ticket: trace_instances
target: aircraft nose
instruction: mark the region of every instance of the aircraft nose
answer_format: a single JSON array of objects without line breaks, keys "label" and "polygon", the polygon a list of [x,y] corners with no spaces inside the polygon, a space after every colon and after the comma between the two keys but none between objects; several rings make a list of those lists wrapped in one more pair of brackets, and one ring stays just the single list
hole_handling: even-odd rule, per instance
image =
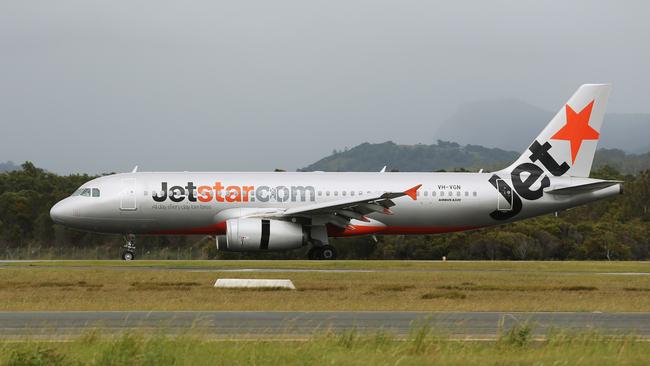
[{"label": "aircraft nose", "polygon": [[53,222],[59,224],[63,224],[66,218],[72,216],[70,206],[65,199],[60,201],[53,206],[50,211],[50,216]]}]

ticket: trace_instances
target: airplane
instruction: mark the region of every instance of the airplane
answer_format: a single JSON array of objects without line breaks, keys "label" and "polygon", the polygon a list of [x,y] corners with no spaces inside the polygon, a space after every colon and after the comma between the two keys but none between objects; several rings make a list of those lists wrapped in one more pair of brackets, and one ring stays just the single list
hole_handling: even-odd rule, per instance
[{"label": "airplane", "polygon": [[70,196],[55,204],[50,212],[53,222],[72,228],[95,232],[124,234],[126,242],[122,254],[122,260],[134,260],[136,255],[135,235],[207,235],[213,237],[218,251],[249,252],[291,250],[310,245],[307,258],[319,260],[336,260],[337,253],[328,238],[367,235],[437,234],[483,228],[556,212],[623,193],[623,182],[589,178],[611,84],[584,84],[578,89],[516,161],[506,168],[495,172],[455,173],[365,172],[138,172],[136,167],[132,172],[99,177],[84,184]]}]

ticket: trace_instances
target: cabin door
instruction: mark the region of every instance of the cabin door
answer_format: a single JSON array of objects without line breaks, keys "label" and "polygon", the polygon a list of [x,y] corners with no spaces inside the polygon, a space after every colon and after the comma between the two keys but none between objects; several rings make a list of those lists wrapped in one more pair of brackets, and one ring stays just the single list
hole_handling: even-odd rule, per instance
[{"label": "cabin door", "polygon": [[496,184],[497,182],[497,191],[498,189],[497,197],[498,195],[497,202],[497,209],[500,211],[508,211],[512,210],[513,196],[512,188],[502,179],[497,179]]},{"label": "cabin door", "polygon": [[126,178],[122,179],[121,186],[121,193],[120,210],[125,211],[133,211],[137,210],[136,195],[136,178]]}]

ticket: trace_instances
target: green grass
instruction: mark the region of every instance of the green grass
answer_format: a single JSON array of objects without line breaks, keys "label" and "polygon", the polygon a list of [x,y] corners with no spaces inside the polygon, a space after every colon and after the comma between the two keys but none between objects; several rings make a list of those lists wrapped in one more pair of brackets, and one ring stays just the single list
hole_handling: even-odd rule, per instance
[{"label": "green grass", "polygon": [[[105,261],[97,262],[56,262],[63,267],[53,267],[51,262],[19,267],[8,265],[0,269],[0,311],[34,310],[220,310],[305,311],[353,311],[358,310],[411,311],[650,311],[650,276],[645,274],[650,264],[638,262],[603,263],[597,262],[365,262],[250,261],[242,262],[138,262],[129,263]],[[212,288],[216,278],[269,278],[292,279],[298,291],[271,289],[263,291]],[[368,269],[354,272],[284,271],[280,270],[295,267]],[[276,272],[220,272],[225,266],[230,269],[259,267],[280,269]],[[188,265],[196,267],[186,270],[170,270],[166,267]],[[110,266],[126,266],[129,270],[118,270]],[[623,272],[640,272],[643,268],[643,274],[615,274]]]},{"label": "green grass", "polygon": [[533,340],[531,328],[521,325],[506,332],[496,341],[484,342],[455,340],[442,336],[433,335],[426,326],[414,329],[406,340],[399,340],[386,333],[363,335],[354,331],[337,334],[321,334],[302,341],[284,340],[255,340],[247,341],[225,340],[217,341],[198,336],[148,336],[136,334],[125,334],[117,336],[104,336],[98,331],[92,332],[70,342],[43,342],[33,341],[0,343],[0,364],[7,365],[212,365],[438,365],[646,365],[650,357],[650,343],[641,341],[633,336],[606,337],[596,333],[569,334],[556,331],[539,341]]}]

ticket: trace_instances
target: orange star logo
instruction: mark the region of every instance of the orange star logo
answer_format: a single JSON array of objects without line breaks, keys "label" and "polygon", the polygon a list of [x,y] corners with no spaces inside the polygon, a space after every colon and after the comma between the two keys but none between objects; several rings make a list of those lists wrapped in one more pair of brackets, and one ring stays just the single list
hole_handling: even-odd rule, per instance
[{"label": "orange star logo", "polygon": [[566,124],[550,138],[552,139],[559,140],[566,140],[570,142],[572,161],[574,163],[580,149],[581,145],[584,140],[599,140],[599,132],[589,126],[589,120],[594,102],[593,100],[577,114],[567,103],[566,108]]}]

